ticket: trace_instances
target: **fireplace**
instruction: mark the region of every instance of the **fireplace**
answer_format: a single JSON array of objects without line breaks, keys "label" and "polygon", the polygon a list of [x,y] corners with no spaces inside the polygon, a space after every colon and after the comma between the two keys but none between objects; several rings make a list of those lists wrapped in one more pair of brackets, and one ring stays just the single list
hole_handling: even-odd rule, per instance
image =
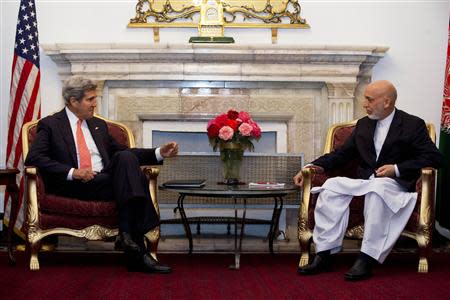
[{"label": "fireplace", "polygon": [[131,127],[136,137],[137,145],[141,147],[148,136],[144,131],[145,122],[158,122],[162,121],[181,122],[193,121],[202,122],[215,115],[225,112],[230,108],[249,111],[259,122],[273,122],[286,125],[286,149],[280,152],[304,153],[306,163],[321,153],[326,130],[330,124],[346,121],[361,116],[362,111],[358,109],[362,91],[371,78],[372,67],[386,52],[388,48],[371,46],[290,46],[266,45],[250,46],[228,45],[155,45],[129,44],[56,44],[43,46],[45,52],[57,63],[62,80],[73,74],[86,76],[98,82],[99,113],[109,118],[123,122]]},{"label": "fireplace", "polygon": [[[308,162],[322,153],[327,128],[331,124],[350,120],[361,116],[363,112],[359,109],[363,90],[371,78],[372,68],[384,55],[388,48],[369,46],[297,46],[263,45],[251,46],[229,45],[171,45],[101,44],[56,44],[43,46],[45,53],[57,64],[61,81],[71,75],[83,75],[98,82],[98,111],[101,115],[127,124],[133,131],[138,146],[154,146],[155,133],[168,132],[180,127],[183,131],[203,132],[206,138],[206,124],[209,119],[232,108],[248,111],[267,132],[272,133],[272,146],[262,147],[271,152],[288,153],[303,153],[304,162]],[[280,220],[280,229],[285,231],[288,239],[277,244],[278,249],[285,251],[297,251],[297,215],[298,205],[285,205]],[[230,250],[233,246],[225,240],[221,245],[217,242],[201,244],[205,251]],[[174,240],[161,243],[160,249],[174,251],[186,249],[184,243]],[[162,218],[173,218],[173,206],[160,206]],[[163,229],[163,234],[183,234],[180,226]],[[262,207],[253,212],[262,216],[270,216],[271,209]],[[266,244],[253,244],[253,251],[266,251]],[[219,212],[208,210],[212,215],[232,213],[224,206]],[[205,208],[195,208],[193,214],[205,214]]]}]

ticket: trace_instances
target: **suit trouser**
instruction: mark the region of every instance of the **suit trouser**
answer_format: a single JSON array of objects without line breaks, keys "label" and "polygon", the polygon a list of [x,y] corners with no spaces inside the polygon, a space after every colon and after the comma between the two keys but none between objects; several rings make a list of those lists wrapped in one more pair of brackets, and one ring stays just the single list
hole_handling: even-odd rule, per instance
[{"label": "suit trouser", "polygon": [[56,193],[64,196],[77,198],[83,200],[97,200],[109,201],[114,200],[117,202],[119,213],[119,229],[127,231],[139,242],[142,240],[142,236],[153,228],[159,225],[159,219],[152,203],[150,193],[148,189],[148,181],[145,175],[140,168],[139,162],[136,156],[130,151],[124,150],[114,154],[109,164],[98,174],[92,180],[85,183],[78,180],[66,181]]},{"label": "suit trouser", "polygon": [[142,235],[159,225],[159,219],[155,209],[151,200],[151,196],[148,187],[148,181],[145,175],[140,168],[138,158],[130,151],[125,150],[115,154],[108,169],[111,169],[113,187],[114,193],[118,203],[119,209],[119,218],[127,218],[126,214],[128,213],[128,221],[132,235],[139,243],[142,239]]},{"label": "suit trouser", "polygon": [[[370,192],[365,195],[364,212],[364,234],[362,244],[361,251],[367,254],[382,263],[390,252],[405,226],[415,206],[415,201],[411,201],[405,206],[401,208],[395,213],[388,207],[383,199],[376,192]],[[319,195],[315,210],[315,225],[313,235],[313,239],[315,243],[317,252],[329,250],[333,253],[340,251],[345,233],[347,228],[349,216],[349,206],[354,196],[339,193],[325,189]]]}]

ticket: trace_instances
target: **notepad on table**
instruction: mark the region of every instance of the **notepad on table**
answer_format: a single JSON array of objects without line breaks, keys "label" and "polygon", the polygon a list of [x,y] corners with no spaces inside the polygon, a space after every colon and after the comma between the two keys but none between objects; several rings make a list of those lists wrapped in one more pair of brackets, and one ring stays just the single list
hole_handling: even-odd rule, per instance
[{"label": "notepad on table", "polygon": [[171,180],[167,181],[164,183],[163,184],[164,187],[169,187],[178,188],[176,187],[183,188],[199,188],[205,186],[206,180],[204,179],[188,179],[184,180]]},{"label": "notepad on table", "polygon": [[270,182],[250,182],[249,184],[249,188],[284,188],[285,184],[286,183]]}]

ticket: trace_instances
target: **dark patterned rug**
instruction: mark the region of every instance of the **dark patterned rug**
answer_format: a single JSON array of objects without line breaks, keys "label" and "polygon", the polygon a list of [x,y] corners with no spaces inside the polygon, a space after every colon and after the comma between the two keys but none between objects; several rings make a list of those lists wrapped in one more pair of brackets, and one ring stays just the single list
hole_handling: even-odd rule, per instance
[{"label": "dark patterned rug", "polygon": [[232,254],[200,254],[188,255],[182,254],[160,255],[160,260],[172,266],[174,273],[167,275],[160,275],[136,273],[128,273],[123,265],[123,256],[116,253],[44,253],[40,255],[41,270],[36,272],[29,271],[24,253],[16,253],[18,264],[14,267],[8,266],[6,253],[2,252],[0,256],[0,299],[235,299],[409,299],[450,299],[450,254],[446,253],[433,254],[429,274],[417,274],[418,255],[412,253],[392,254],[384,264],[374,269],[374,277],[368,280],[359,282],[345,282],[342,276],[352,264],[357,254],[341,254],[337,256],[334,271],[314,276],[299,276],[296,272],[299,255],[287,255],[245,254],[241,256],[241,270],[227,269],[234,259]]}]

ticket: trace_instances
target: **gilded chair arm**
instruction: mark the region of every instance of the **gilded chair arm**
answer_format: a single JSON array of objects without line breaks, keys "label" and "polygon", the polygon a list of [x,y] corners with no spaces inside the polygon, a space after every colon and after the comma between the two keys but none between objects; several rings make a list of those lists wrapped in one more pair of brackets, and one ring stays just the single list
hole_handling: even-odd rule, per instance
[{"label": "gilded chair arm", "polygon": [[38,172],[36,167],[25,167],[25,172],[27,188],[27,195],[26,199],[27,203],[26,221],[27,235],[27,239],[29,243],[32,243],[39,239],[38,229],[39,227],[39,212],[38,195],[37,180]]},{"label": "gilded chair arm", "polygon": [[312,179],[315,171],[311,168],[305,168],[301,170],[303,179],[302,192],[302,198],[301,203],[299,207],[299,213],[298,217],[299,221],[298,227],[299,239],[302,240],[309,240],[312,236],[309,230],[309,226],[308,214],[310,201],[311,197]]},{"label": "gilded chair arm", "polygon": [[422,189],[421,190],[421,201],[419,210],[419,226],[423,235],[423,237],[427,240],[426,243],[430,242],[432,232],[433,228],[434,218],[434,203],[435,183],[436,169],[431,168],[427,167],[422,169],[421,172]]},{"label": "gilded chair arm", "polygon": [[[160,219],[160,212],[158,203],[157,198],[157,188],[158,190],[157,182],[157,178],[159,174],[160,170],[158,167],[152,166],[142,166],[142,170],[147,177],[149,181],[149,189],[153,205],[158,216]],[[160,237],[160,226],[157,226],[151,230],[144,235],[146,239],[147,248],[151,256],[157,261],[157,252],[158,244]]]},{"label": "gilded chair arm", "polygon": [[157,199],[157,187],[158,189],[157,182],[157,178],[159,174],[160,170],[158,167],[152,166],[142,166],[142,170],[149,180],[149,189],[153,204],[158,215],[159,216],[160,214],[159,207]]},{"label": "gilded chair arm", "polygon": [[35,176],[37,175],[37,168],[35,167],[25,167],[25,172],[26,176],[36,177]]}]

